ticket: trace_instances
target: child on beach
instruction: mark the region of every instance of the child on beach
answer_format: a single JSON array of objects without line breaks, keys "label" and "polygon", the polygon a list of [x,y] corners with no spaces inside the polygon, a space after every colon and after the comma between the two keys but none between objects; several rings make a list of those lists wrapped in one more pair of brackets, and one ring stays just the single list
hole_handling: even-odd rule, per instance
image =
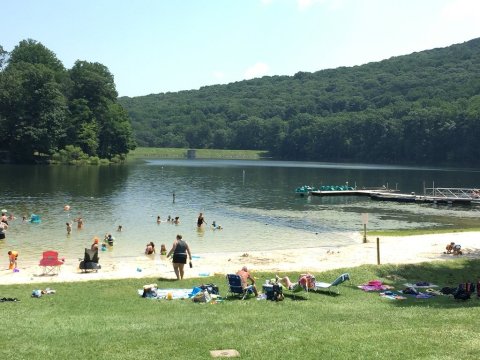
[{"label": "child on beach", "polygon": [[66,224],[67,235],[70,235],[72,231],[72,224],[68,222]]},{"label": "child on beach", "polygon": [[8,251],[9,259],[9,270],[13,270],[17,268],[18,251]]},{"label": "child on beach", "polygon": [[155,253],[155,246],[153,242],[150,242],[146,245],[145,254],[150,255]]}]

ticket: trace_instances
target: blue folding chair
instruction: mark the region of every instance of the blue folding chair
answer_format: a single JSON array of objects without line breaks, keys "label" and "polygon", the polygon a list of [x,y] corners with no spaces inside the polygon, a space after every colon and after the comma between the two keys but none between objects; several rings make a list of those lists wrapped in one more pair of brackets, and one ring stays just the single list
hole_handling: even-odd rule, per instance
[{"label": "blue folding chair", "polygon": [[245,288],[242,285],[242,281],[240,276],[235,274],[227,274],[226,276],[228,289],[227,298],[229,293],[233,296],[240,296],[243,301],[247,295],[254,293],[253,289],[253,285],[250,285]]}]

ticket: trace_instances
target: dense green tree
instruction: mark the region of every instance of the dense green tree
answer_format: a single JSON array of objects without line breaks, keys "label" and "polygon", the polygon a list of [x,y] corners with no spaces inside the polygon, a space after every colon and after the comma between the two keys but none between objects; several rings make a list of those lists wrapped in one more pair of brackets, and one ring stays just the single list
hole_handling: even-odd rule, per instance
[{"label": "dense green tree", "polygon": [[126,112],[118,103],[113,76],[103,64],[77,61],[71,70],[67,71],[54,53],[40,43],[30,39],[21,41],[8,55],[0,46],[0,132],[4,135],[1,147],[11,152],[13,158],[20,162],[29,162],[38,160],[40,155],[46,160],[54,154],[61,154],[56,158],[62,158],[61,149],[78,149],[84,156],[110,158],[126,154],[135,147],[130,121]]},{"label": "dense green tree", "polygon": [[31,64],[22,62],[14,65],[9,65],[3,74],[0,83],[0,111],[3,115],[3,126],[6,135],[5,140],[8,148],[15,159],[26,161],[33,161],[35,154],[43,154],[50,155],[57,150],[60,142],[65,133],[66,106],[65,99],[60,90],[60,86],[55,80],[55,73],[43,64]]}]

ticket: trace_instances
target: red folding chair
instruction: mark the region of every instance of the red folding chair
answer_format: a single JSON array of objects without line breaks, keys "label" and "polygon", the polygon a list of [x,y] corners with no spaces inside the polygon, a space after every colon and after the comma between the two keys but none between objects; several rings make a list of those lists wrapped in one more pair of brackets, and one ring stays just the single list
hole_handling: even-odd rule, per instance
[{"label": "red folding chair", "polygon": [[43,267],[43,275],[47,275],[48,274],[53,275],[57,275],[60,269],[60,266],[63,265],[63,261],[59,260],[58,257],[58,252],[54,251],[46,251],[44,252],[43,253],[43,257],[40,261],[39,266]]}]

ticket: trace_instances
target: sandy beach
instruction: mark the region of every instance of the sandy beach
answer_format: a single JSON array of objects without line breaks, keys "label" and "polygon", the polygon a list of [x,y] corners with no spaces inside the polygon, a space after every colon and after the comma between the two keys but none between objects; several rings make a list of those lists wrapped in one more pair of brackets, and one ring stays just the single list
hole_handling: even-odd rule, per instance
[{"label": "sandy beach", "polygon": [[[237,252],[207,253],[194,256],[192,269],[186,265],[185,278],[204,278],[207,282],[208,276],[235,272],[244,265],[248,266],[252,272],[258,271],[275,273],[308,271],[314,273],[333,269],[358,266],[364,264],[377,264],[376,238],[369,238],[367,243],[363,244],[360,234],[355,244],[341,247],[294,249],[241,253]],[[97,272],[82,273],[78,268],[79,263],[78,259],[66,260],[57,275],[42,275],[42,268],[35,264],[24,264],[19,256],[18,273],[8,269],[8,263],[2,259],[0,274],[0,284],[47,283],[85,281],[107,279],[138,278],[155,278],[174,279],[175,275],[169,260],[157,254],[153,257],[141,256],[123,259],[117,262],[100,260],[102,269]],[[480,232],[467,232],[463,233],[435,234],[402,237],[380,237],[380,259],[382,264],[397,264],[416,263],[428,261],[447,261],[457,257],[449,254],[444,254],[445,246],[452,241],[462,245],[463,258],[480,258]]]}]

